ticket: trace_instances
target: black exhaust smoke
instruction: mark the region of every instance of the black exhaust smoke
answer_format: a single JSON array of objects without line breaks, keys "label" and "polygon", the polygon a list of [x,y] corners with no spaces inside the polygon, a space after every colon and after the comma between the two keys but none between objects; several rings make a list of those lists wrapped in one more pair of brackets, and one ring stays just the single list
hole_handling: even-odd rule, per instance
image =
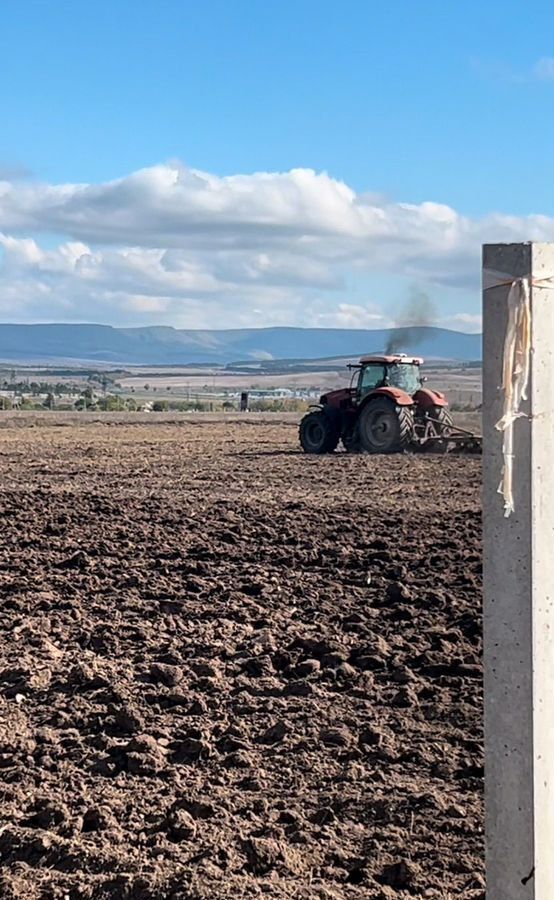
[{"label": "black exhaust smoke", "polygon": [[398,316],[394,328],[390,331],[385,351],[387,355],[396,354],[415,347],[430,336],[430,330],[438,319],[434,302],[425,292],[414,290]]}]

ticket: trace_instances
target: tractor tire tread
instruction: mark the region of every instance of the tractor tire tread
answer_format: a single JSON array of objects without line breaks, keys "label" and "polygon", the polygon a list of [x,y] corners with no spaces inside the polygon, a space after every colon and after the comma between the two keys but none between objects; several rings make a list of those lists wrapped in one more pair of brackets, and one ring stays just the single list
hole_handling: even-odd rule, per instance
[{"label": "tractor tire tread", "polygon": [[[401,453],[408,449],[414,440],[414,412],[412,407],[395,405],[392,400],[377,398],[369,401],[360,413],[358,431],[363,452],[374,454],[380,454]],[[386,448],[381,449],[377,446],[371,446],[366,435],[364,440],[365,426],[364,419],[377,409],[387,410],[395,415],[396,421],[396,432],[394,442]]]},{"label": "tractor tire tread", "polygon": [[414,417],[413,408],[403,406],[397,408],[400,429],[399,442],[399,450],[406,450],[413,441],[414,431]]},{"label": "tractor tire tread", "polygon": [[430,412],[431,416],[437,423],[435,427],[439,435],[444,435],[436,438],[432,438],[422,446],[425,453],[439,453],[444,454],[448,452],[449,445],[448,442],[448,435],[454,427],[453,419],[449,409],[442,406],[437,406],[432,408]]}]

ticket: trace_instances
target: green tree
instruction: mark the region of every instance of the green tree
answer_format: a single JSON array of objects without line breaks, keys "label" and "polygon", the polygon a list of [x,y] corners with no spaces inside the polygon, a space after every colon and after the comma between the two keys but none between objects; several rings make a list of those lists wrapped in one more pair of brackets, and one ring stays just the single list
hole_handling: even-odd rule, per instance
[{"label": "green tree", "polygon": [[108,394],[98,400],[97,405],[98,409],[105,411],[121,411],[123,404],[119,397],[112,394]]},{"label": "green tree", "polygon": [[75,403],[75,408],[80,410],[95,409],[94,396],[93,389],[88,385],[81,393],[80,397]]}]

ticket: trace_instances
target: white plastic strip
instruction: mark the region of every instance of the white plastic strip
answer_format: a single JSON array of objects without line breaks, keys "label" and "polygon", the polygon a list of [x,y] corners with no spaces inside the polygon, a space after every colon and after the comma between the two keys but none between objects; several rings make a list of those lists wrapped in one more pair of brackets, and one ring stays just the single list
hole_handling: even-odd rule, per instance
[{"label": "white plastic strip", "polygon": [[502,388],[504,395],[502,417],[496,425],[496,429],[503,432],[503,466],[500,484],[498,490],[504,501],[505,516],[509,517],[514,511],[513,483],[514,473],[514,424],[517,419],[527,414],[520,412],[521,402],[527,399],[527,391],[530,369],[531,333],[530,286],[554,288],[554,277],[532,280],[529,276],[516,278],[501,272],[486,269],[483,273],[483,290],[509,285],[508,304],[508,320],[504,343],[502,371]]},{"label": "white plastic strip", "polygon": [[496,426],[498,430],[503,431],[503,467],[499,491],[504,501],[505,517],[510,516],[514,510],[513,485],[514,457],[514,424],[516,419],[524,415],[520,410],[521,402],[527,398],[531,336],[530,319],[530,278],[519,278],[511,283],[508,299],[508,323],[504,342],[502,380],[502,388],[504,393],[503,414]]}]

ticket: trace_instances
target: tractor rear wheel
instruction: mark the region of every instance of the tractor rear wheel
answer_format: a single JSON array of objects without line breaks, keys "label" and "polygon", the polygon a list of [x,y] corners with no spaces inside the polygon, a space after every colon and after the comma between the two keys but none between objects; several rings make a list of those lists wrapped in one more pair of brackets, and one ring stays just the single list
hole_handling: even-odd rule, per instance
[{"label": "tractor rear wheel", "polygon": [[431,411],[431,417],[435,420],[437,431],[441,434],[448,434],[454,427],[453,419],[449,409],[446,407],[434,407]]},{"label": "tractor rear wheel", "polygon": [[299,439],[304,452],[312,454],[322,454],[334,452],[340,440],[340,429],[335,417],[322,409],[313,411],[305,415],[301,421],[299,431]]},{"label": "tractor rear wheel", "polygon": [[397,406],[390,400],[384,397],[369,401],[360,414],[358,426],[358,431],[362,448],[367,452],[375,454],[387,454],[401,452],[407,448],[414,439],[414,415],[411,407]]},{"label": "tractor rear wheel", "polygon": [[429,440],[423,445],[426,452],[437,453],[446,453],[448,450],[448,438],[454,428],[454,424],[451,413],[447,407],[442,407],[434,406],[429,412],[429,416],[433,420],[433,424],[437,437]]}]

